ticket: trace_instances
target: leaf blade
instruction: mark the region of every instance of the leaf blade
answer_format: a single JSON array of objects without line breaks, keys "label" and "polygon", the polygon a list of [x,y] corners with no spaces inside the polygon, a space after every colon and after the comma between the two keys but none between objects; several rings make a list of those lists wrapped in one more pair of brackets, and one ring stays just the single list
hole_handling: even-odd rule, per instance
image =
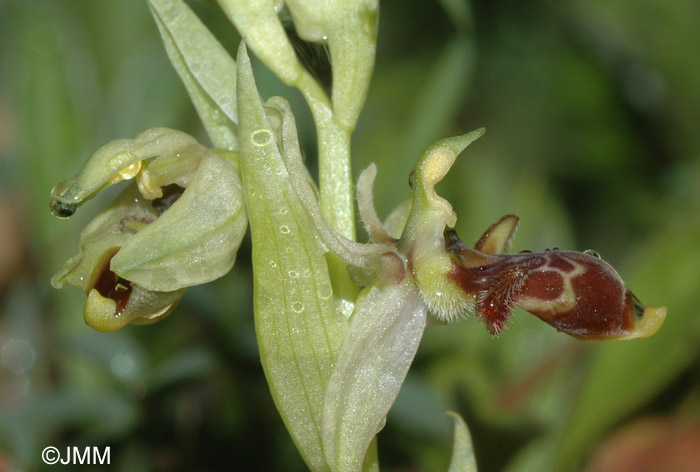
[{"label": "leaf blade", "polygon": [[182,0],[149,0],[149,4],[158,27],[169,58],[183,82],[214,146],[223,149],[234,150],[238,149],[237,129],[236,80],[236,64],[220,43]]},{"label": "leaf blade", "polygon": [[329,471],[323,452],[320,431],[323,400],[328,380],[347,328],[347,320],[335,312],[328,270],[322,251],[316,244],[313,226],[292,188],[270,125],[258,96],[245,46],[241,46],[238,58],[238,100],[240,116],[241,158],[241,172],[245,189],[253,243],[254,303],[256,328],[262,363],[274,401],[294,441],[309,467],[315,471]]}]

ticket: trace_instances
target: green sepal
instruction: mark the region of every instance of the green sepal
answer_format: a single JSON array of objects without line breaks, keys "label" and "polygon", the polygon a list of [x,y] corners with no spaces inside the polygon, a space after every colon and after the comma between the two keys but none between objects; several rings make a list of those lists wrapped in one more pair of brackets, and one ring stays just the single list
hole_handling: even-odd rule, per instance
[{"label": "green sepal", "polygon": [[129,139],[123,139],[112,141],[102,146],[88,158],[76,176],[65,181],[60,182],[51,190],[50,209],[55,216],[62,218],[71,217],[78,206],[93,196],[104,187],[135,177],[141,170],[141,161],[155,156],[174,155],[193,145],[197,145],[197,141],[188,134],[167,128],[150,128]]},{"label": "green sepal", "polygon": [[296,85],[302,76],[310,77],[303,65],[298,61],[297,57],[278,16],[278,11],[281,3],[277,0],[216,0],[249,46],[262,61],[285,83],[289,85]]},{"label": "green sepal", "polygon": [[131,240],[138,229],[154,221],[158,217],[158,213],[148,200],[144,199],[138,191],[136,184],[132,183],[113,201],[96,216],[83,230],[80,235],[78,245],[78,252],[66,261],[63,268],[52,278],[51,283],[54,288],[62,288],[65,283],[79,287],[87,293],[94,285],[99,271],[119,249],[127,244]]},{"label": "green sepal", "polygon": [[445,226],[455,227],[456,216],[449,202],[437,195],[434,186],[443,179],[455,161],[460,152],[485,133],[482,128],[463,135],[441,140],[429,147],[420,158],[411,176],[413,196],[410,214],[398,245],[400,251],[410,256],[409,262],[417,285],[423,299],[428,306],[431,314],[442,320],[451,320],[468,312],[473,302],[472,298],[467,297],[462,290],[447,277],[452,267],[452,260],[445,248],[444,232]]}]

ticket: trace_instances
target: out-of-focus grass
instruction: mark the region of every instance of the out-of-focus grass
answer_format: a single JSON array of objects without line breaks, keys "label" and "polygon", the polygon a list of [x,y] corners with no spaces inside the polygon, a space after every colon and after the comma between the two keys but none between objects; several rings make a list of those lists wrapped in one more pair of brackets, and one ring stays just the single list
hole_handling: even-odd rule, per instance
[{"label": "out-of-focus grass", "polygon": [[[444,470],[449,462],[450,419],[441,413],[450,408],[462,413],[470,426],[481,470],[537,471],[578,469],[611,432],[638,417],[653,415],[696,424],[700,421],[699,389],[700,223],[700,63],[697,59],[700,13],[690,0],[634,0],[550,2],[426,2],[382,1],[376,73],[354,141],[355,173],[373,161],[378,163],[376,201],[383,215],[408,196],[407,176],[422,148],[437,139],[486,125],[488,134],[468,150],[438,189],[458,211],[457,232],[469,242],[503,213],[517,213],[523,221],[513,250],[546,248],[597,249],[621,274],[643,302],[670,308],[665,327],[652,339],[610,344],[586,344],[564,337],[524,312],[517,312],[507,332],[493,341],[476,319],[429,330],[380,441],[380,456],[386,470]],[[274,410],[259,366],[252,324],[250,269],[245,245],[232,273],[214,284],[189,290],[179,308],[163,323],[101,335],[84,326],[80,310],[85,296],[76,290],[51,290],[48,279],[73,251],[79,230],[107,200],[90,202],[69,222],[54,220],[48,212],[48,194],[54,183],[75,173],[88,154],[101,143],[156,125],[176,127],[203,137],[196,115],[167,59],[144,1],[6,0],[0,4],[0,245],[3,249],[0,277],[0,466],[38,467],[44,446],[111,446],[114,468],[133,470],[199,470],[234,465],[246,470],[301,470],[305,469]],[[232,51],[238,39],[210,3],[193,2],[193,7]],[[308,123],[302,130],[309,160],[315,156],[308,114],[295,93],[293,104]],[[263,93],[289,93],[261,70]]]}]

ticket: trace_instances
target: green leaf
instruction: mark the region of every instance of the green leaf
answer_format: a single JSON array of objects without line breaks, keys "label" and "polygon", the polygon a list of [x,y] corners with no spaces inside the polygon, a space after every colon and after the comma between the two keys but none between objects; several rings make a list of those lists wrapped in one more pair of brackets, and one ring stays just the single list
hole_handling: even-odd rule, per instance
[{"label": "green leaf", "polygon": [[477,468],[476,459],[474,454],[471,436],[466,424],[458,413],[450,411],[448,414],[453,420],[455,424],[455,428],[453,446],[453,453],[448,472],[476,472]]},{"label": "green leaf", "polygon": [[346,472],[361,470],[366,451],[375,435],[383,428],[388,411],[395,400],[417,350],[426,325],[427,311],[413,282],[408,278],[400,284],[374,285],[360,303],[353,316],[348,333],[337,360],[326,394],[323,423],[323,440],[327,459],[333,471]]},{"label": "green leaf", "polygon": [[[374,42],[368,45],[363,42],[362,52],[357,52],[358,59],[346,58],[354,63],[345,65],[347,78],[341,80],[334,70],[333,104],[323,88],[299,61],[278,17],[279,2],[275,0],[218,0],[219,4],[260,60],[286,84],[297,87],[303,94],[312,112],[316,126],[318,142],[320,195],[324,217],[346,238],[355,240],[354,213],[350,156],[350,136],[364,99],[374,60]],[[336,296],[348,302],[356,297],[356,290],[348,277],[346,268],[332,253],[328,257]],[[353,27],[367,26],[369,36],[375,27],[364,11],[361,18],[342,18],[346,22],[353,21]],[[339,117],[333,107],[337,99],[343,95],[347,104]],[[359,3],[355,6],[363,12],[363,7]],[[367,8],[372,9],[373,0]],[[345,37],[350,43],[354,39]],[[356,77],[358,70],[364,71]],[[351,49],[357,46],[345,45]]]},{"label": "green leaf", "polygon": [[234,150],[238,149],[237,132],[236,79],[236,64],[219,42],[182,0],[149,0],[150,7],[159,29],[170,60],[183,81],[214,146],[223,149]]},{"label": "green leaf", "polygon": [[238,86],[239,126],[241,150],[241,170],[252,234],[253,256],[255,324],[262,363],[274,401],[294,441],[312,471],[329,471],[323,452],[321,436],[322,408],[326,386],[347,328],[347,320],[335,312],[328,269],[321,248],[317,245],[314,227],[291,185],[289,176],[282,160],[273,128],[260,102],[245,45],[241,45],[238,57]]}]

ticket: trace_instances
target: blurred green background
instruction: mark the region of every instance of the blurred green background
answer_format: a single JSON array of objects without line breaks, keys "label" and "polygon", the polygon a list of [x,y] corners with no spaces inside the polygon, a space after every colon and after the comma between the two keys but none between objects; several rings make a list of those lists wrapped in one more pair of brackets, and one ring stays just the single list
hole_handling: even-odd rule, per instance
[{"label": "blurred green background", "polygon": [[[637,470],[628,457],[671,470],[690,470],[700,462],[700,197],[700,8],[695,0],[445,1],[387,0],[382,2],[376,72],[353,143],[355,175],[372,161],[379,165],[375,200],[383,216],[409,195],[406,178],[422,149],[435,140],[485,125],[488,134],[468,149],[438,189],[457,209],[459,235],[469,243],[502,214],[517,213],[522,222],[513,250],[597,249],[645,303],[668,306],[668,321],[653,339],[589,345],[566,337],[525,312],[517,312],[507,331],[494,341],[476,319],[427,331],[412,370],[378,440],[384,471],[446,471],[451,447],[451,425],[444,410],[458,410],[470,425],[481,471]],[[111,470],[147,471],[206,470],[296,471],[305,469],[274,408],[260,366],[253,330],[249,244],[245,242],[233,271],[215,283],[190,289],[175,312],[162,323],[102,335],[83,325],[83,294],[77,289],[52,290],[49,280],[75,248],[78,232],[110,198],[110,194],[91,201],[70,222],[56,220],[48,213],[48,196],[53,184],[74,174],[90,152],[103,143],[158,125],[186,130],[206,142],[200,123],[164,51],[144,0],[0,0],[0,471],[42,469],[41,450],[47,446],[111,447]],[[295,107],[308,160],[314,160],[313,128],[298,94],[282,86],[259,66],[258,77],[263,95],[285,94]],[[239,38],[210,1],[190,3],[231,52]]]}]

